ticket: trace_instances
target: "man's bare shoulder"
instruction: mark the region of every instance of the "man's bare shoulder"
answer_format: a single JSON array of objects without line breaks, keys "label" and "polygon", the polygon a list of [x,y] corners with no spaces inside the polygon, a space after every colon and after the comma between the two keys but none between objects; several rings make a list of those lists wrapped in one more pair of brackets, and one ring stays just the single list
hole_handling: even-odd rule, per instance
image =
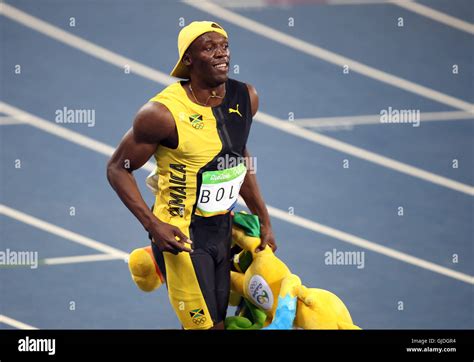
[{"label": "man's bare shoulder", "polygon": [[254,86],[248,83],[246,83],[247,88],[248,90],[251,103],[251,107],[252,113],[253,116],[257,113],[259,105],[259,98],[256,90]]},{"label": "man's bare shoulder", "polygon": [[171,113],[166,106],[158,102],[148,102],[140,108],[136,115],[133,125],[133,129],[135,137],[138,140],[147,143],[158,143],[171,135],[175,128],[175,125],[173,117]]}]

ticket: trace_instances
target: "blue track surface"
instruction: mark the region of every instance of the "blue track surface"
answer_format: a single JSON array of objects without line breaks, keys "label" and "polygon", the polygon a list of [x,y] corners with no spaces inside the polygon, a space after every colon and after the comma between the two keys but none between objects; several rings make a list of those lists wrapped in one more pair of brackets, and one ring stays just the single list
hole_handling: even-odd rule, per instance
[{"label": "blue track surface", "polygon": [[[359,158],[254,121],[248,147],[258,161],[257,176],[267,204],[284,211],[293,210],[296,215],[472,277],[470,283],[360,247],[273,217],[279,256],[309,286],[332,290],[346,303],[356,324],[365,329],[420,328],[473,328],[473,203],[470,195]],[[472,57],[473,35],[393,5],[303,5],[229,10],[353,60],[467,102],[474,102]],[[147,235],[110,188],[104,174],[107,156],[26,124],[1,125],[1,197],[3,205],[126,252],[147,244]],[[55,124],[56,109],[95,109],[96,125],[69,124],[58,125],[114,147],[130,126],[137,109],[165,86],[98,59],[25,26],[6,16],[0,16],[2,40],[2,102]],[[39,328],[181,328],[170,306],[165,288],[151,294],[141,293],[130,279],[127,265],[122,259],[80,263],[0,268],[0,314]],[[233,64],[239,65],[240,73],[231,77],[254,84],[260,95],[260,111],[284,120],[291,111],[298,118],[374,115],[389,107],[434,112],[461,111],[452,107],[354,72],[343,74],[342,68],[256,34],[221,19],[215,19],[229,32]],[[6,0],[8,4],[82,38],[167,74],[176,62],[176,41],[179,17],[191,21],[214,18],[210,15],[180,2],[128,1],[108,2]],[[330,130],[309,130],[473,187],[473,119],[422,122],[419,128],[408,124],[368,124]],[[98,254],[95,250],[8,216],[2,216],[1,249],[38,251],[39,259]],[[471,1],[436,0],[419,2],[468,22],[474,19]],[[325,253],[332,250],[365,252],[365,267],[359,270],[355,265],[334,266],[325,264]],[[154,200],[143,184],[147,171],[138,171],[135,176],[149,205]],[[287,27],[289,16],[295,18],[295,27]],[[404,28],[397,27],[397,18],[404,17]],[[69,27],[69,17],[76,18],[76,27]],[[452,74],[452,65],[459,65],[459,74]],[[13,73],[16,65],[21,64],[21,74]],[[404,207],[404,216],[397,215],[399,206]],[[343,168],[344,159],[350,162],[350,168]],[[452,168],[453,160],[458,160],[459,168]],[[21,168],[15,168],[15,160],[21,160]]]}]

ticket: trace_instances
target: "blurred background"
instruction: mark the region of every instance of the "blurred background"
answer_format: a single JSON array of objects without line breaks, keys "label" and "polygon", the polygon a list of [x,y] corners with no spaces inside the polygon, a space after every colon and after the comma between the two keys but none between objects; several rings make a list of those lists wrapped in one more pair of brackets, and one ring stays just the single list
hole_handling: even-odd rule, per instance
[{"label": "blurred background", "polygon": [[[195,20],[215,20],[229,33],[231,56],[230,77],[252,84],[260,95],[260,111],[254,119],[248,148],[257,159],[257,178],[270,211],[278,245],[277,254],[307,286],[331,290],[345,302],[356,324],[365,329],[464,329],[473,327],[473,62],[474,8],[471,0],[377,1],[307,0],[209,1],[87,0],[8,0],[1,3],[1,203],[0,328],[80,329],[85,328],[180,329],[164,288],[148,294],[139,291],[130,278],[126,258],[131,249],[148,245],[147,234],[110,188],[105,175],[106,162],[131,124],[137,109],[174,80],[168,76],[177,59],[177,35],[182,27]],[[153,203],[153,195],[146,189],[144,179],[153,167],[152,160],[135,175],[148,205]],[[21,251],[38,257],[38,268],[11,261]],[[336,259],[337,255],[357,255],[356,260]]]}]

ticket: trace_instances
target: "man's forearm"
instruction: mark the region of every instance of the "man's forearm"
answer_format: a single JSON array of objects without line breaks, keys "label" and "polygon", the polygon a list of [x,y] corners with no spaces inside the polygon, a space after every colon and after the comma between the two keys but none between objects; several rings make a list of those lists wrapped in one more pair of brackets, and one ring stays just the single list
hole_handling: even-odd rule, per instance
[{"label": "man's forearm", "polygon": [[253,214],[256,214],[259,218],[261,224],[268,227],[271,226],[270,218],[264,201],[259,188],[256,177],[254,173],[249,172],[245,177],[244,182],[241,188],[240,194],[244,200],[247,206]]},{"label": "man's forearm", "polygon": [[147,231],[149,230],[150,224],[157,220],[157,219],[146,204],[139,190],[135,179],[132,173],[124,169],[112,165],[107,168],[107,179],[122,201],[135,216]]}]

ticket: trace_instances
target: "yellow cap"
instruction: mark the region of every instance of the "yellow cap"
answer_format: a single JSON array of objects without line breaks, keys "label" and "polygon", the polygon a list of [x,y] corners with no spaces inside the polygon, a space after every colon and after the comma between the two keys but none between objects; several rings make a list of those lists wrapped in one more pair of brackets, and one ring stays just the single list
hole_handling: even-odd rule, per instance
[{"label": "yellow cap", "polygon": [[182,62],[182,58],[185,52],[194,40],[203,34],[209,32],[216,32],[228,38],[226,31],[218,24],[214,22],[208,21],[196,21],[191,23],[182,29],[179,34],[178,38],[178,42],[179,60],[170,74],[175,77],[189,79],[189,75],[188,68]]}]

